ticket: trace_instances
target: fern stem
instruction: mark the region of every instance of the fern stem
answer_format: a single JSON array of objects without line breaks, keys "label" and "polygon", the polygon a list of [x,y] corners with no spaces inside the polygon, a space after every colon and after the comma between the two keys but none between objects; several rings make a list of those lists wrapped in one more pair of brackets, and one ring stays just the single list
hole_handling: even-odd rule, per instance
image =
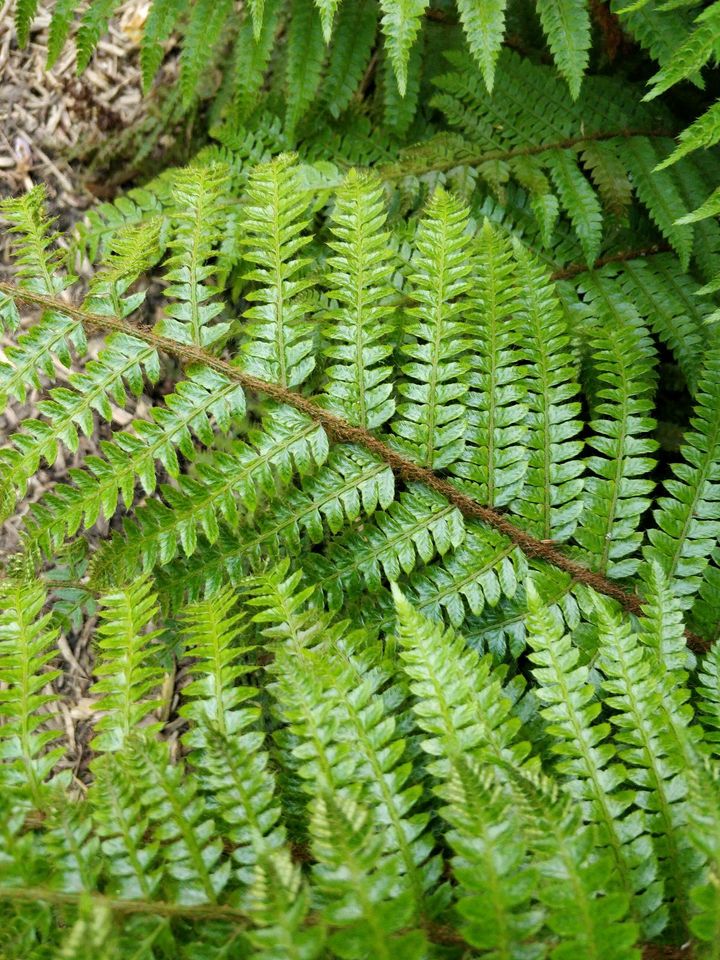
[{"label": "fern stem", "polygon": [[515,157],[536,155],[555,150],[569,150],[587,143],[617,139],[629,139],[637,137],[650,138],[673,138],[677,135],[671,131],[661,129],[649,130],[627,128],[613,131],[602,131],[542,144],[535,144],[503,150],[495,150],[464,154],[451,151],[449,156],[436,162],[422,163],[422,156],[414,164],[412,152],[406,159],[379,168],[378,172],[383,180],[397,180],[412,174],[418,176],[432,172],[445,172],[461,165],[476,167],[490,161],[506,161]]},{"label": "fern stem", "polygon": [[[98,893],[68,892],[41,887],[0,887],[0,902],[33,903],[40,901],[60,906],[78,907],[84,899],[90,897],[93,903],[121,915],[141,914],[200,921],[224,920],[241,927],[250,927],[250,920],[246,912],[223,904],[203,904],[191,905],[158,901],[114,899]],[[643,960],[687,960],[687,951],[681,947],[658,946],[650,944],[643,947]],[[452,928],[438,924],[428,924],[426,929],[432,942],[448,946],[465,944],[464,939]],[[317,922],[317,916],[310,914],[305,920],[310,927]]]},{"label": "fern stem", "polygon": [[[322,425],[334,440],[358,444],[377,456],[389,465],[397,476],[407,482],[415,481],[424,484],[446,498],[466,516],[488,524],[513,541],[526,555],[540,558],[569,574],[572,578],[619,602],[626,610],[639,615],[641,611],[640,599],[617,584],[568,557],[552,545],[527,533],[498,511],[479,503],[430,470],[414,463],[390,448],[367,430],[353,425],[324,409],[311,400],[285,387],[259,379],[197,347],[181,343],[154,333],[127,320],[87,312],[58,298],[35,293],[0,280],[0,291],[19,301],[54,310],[80,320],[87,327],[97,330],[117,330],[152,345],[185,365],[200,364],[211,368],[254,393],[260,393],[294,408]],[[704,650],[708,645],[707,640],[686,630],[686,637],[691,649]]]}]

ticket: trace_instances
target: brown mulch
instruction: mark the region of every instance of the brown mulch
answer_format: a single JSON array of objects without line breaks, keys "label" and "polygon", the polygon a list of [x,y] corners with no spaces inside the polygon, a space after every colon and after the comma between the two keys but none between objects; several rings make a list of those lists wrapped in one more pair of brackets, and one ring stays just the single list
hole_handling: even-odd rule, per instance
[{"label": "brown mulch", "polygon": [[22,50],[18,47],[11,3],[0,14],[0,77],[2,84],[0,99],[0,196],[17,194],[40,182],[45,183],[54,213],[59,215],[62,226],[70,225],[95,199],[86,187],[81,167],[67,159],[72,152],[103,141],[113,129],[127,128],[141,116],[143,107],[139,61],[139,40],[149,5],[147,0],[128,0],[110,24],[107,34],[100,42],[92,61],[81,77],[77,76],[74,44],[69,41],[52,70],[45,69],[50,8],[47,0],[41,0],[28,45]]}]

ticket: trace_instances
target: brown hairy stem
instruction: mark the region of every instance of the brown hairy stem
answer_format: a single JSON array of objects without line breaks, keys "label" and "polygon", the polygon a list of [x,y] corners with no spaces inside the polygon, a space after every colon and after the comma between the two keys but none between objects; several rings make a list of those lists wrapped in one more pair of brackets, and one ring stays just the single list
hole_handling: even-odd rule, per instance
[{"label": "brown hairy stem", "polygon": [[[606,577],[571,559],[551,543],[534,537],[513,523],[507,516],[461,492],[449,481],[407,459],[365,429],[353,425],[330,412],[311,400],[282,386],[259,379],[198,347],[179,343],[124,319],[90,313],[60,299],[35,293],[6,282],[0,282],[0,291],[15,299],[70,316],[91,329],[121,332],[142,341],[175,358],[183,365],[201,364],[214,370],[253,393],[262,394],[278,402],[292,407],[323,426],[332,440],[360,445],[388,464],[396,475],[404,481],[421,483],[434,490],[459,509],[464,516],[487,524],[506,536],[528,556],[540,558],[569,574],[572,578],[615,600],[632,613],[641,614],[641,599]],[[704,639],[686,631],[689,646],[702,650],[709,645]]]}]

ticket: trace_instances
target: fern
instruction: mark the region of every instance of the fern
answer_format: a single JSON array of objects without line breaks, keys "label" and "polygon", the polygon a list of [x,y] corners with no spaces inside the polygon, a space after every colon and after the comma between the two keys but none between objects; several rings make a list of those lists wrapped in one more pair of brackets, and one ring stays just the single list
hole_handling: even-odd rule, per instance
[{"label": "fern", "polygon": [[[147,83],[171,30],[180,37],[180,95],[210,116],[216,143],[129,196],[97,210],[74,240],[58,234],[43,210],[42,190],[3,203],[20,269],[0,286],[7,347],[0,382],[10,403],[43,393],[2,449],[4,509],[21,539],[7,556],[0,617],[1,953],[27,960],[56,956],[296,957],[590,957],[625,960],[690,943],[698,956],[717,954],[717,600],[715,272],[720,254],[718,228],[687,215],[702,202],[711,164],[693,155],[653,173],[670,154],[673,104],[646,107],[619,76],[585,75],[587,63],[610,65],[611,25],[594,9],[597,38],[591,52],[585,6],[536,7],[561,71],[499,48],[505,25],[537,55],[540,41],[514,5],[269,2],[227,7],[152,5],[143,59]],[[70,777],[60,721],[76,708],[58,674],[66,650],[80,630],[90,639],[92,741]],[[75,459],[68,476],[37,495],[36,477],[69,449]],[[226,55],[219,92],[200,107],[198,82]],[[85,253],[92,276],[79,303],[68,265]],[[113,9],[94,3],[86,10],[85,44]],[[133,396],[144,401],[126,428],[112,430],[118,408],[133,408]],[[91,361],[82,357],[88,332],[98,339]]]},{"label": "fern", "polygon": [[2,748],[2,779],[8,786],[21,785],[27,789],[30,802],[42,808],[46,801],[45,781],[63,751],[58,744],[48,749],[58,738],[57,730],[42,729],[45,718],[42,708],[56,701],[55,693],[43,691],[61,672],[44,668],[55,656],[54,644],[55,636],[50,626],[50,618],[46,615],[36,620],[46,600],[43,589],[36,585],[32,587],[7,581],[2,586],[2,599],[0,619],[0,667],[4,689],[0,696],[1,714],[5,720],[0,730]]},{"label": "fern", "polygon": [[467,290],[471,265],[468,259],[470,244],[466,234],[467,214],[450,196],[437,191],[418,229],[416,258],[412,264],[414,271],[409,278],[409,296],[422,305],[409,310],[412,321],[404,328],[410,339],[402,348],[411,361],[403,365],[404,382],[400,384],[399,391],[404,400],[398,407],[391,427],[397,435],[396,445],[426,467],[443,468],[459,458],[463,448],[465,424],[464,406],[458,402],[464,391],[461,381],[468,365],[461,357],[465,347],[463,325],[456,318],[462,308],[458,300]]},{"label": "fern", "polygon": [[393,416],[394,404],[390,397],[391,385],[385,382],[392,368],[386,364],[392,348],[382,342],[392,331],[392,307],[382,303],[393,293],[389,281],[393,265],[387,245],[388,235],[381,230],[384,214],[380,184],[366,181],[352,173],[338,198],[333,218],[335,256],[329,259],[330,276],[337,285],[327,293],[339,306],[328,315],[333,324],[326,335],[334,344],[326,350],[326,355],[339,362],[327,368],[328,383],[325,389],[328,408],[362,427],[375,428]]},{"label": "fern", "polygon": [[312,281],[300,274],[308,261],[296,255],[310,241],[303,233],[306,204],[300,191],[296,173],[289,159],[280,158],[271,164],[257,169],[249,184],[246,230],[248,234],[246,259],[256,267],[247,277],[260,285],[249,294],[248,300],[260,303],[246,313],[251,324],[247,333],[244,367],[250,373],[285,386],[293,386],[305,380],[314,367],[309,327],[304,320],[303,302],[299,295],[307,290]]}]

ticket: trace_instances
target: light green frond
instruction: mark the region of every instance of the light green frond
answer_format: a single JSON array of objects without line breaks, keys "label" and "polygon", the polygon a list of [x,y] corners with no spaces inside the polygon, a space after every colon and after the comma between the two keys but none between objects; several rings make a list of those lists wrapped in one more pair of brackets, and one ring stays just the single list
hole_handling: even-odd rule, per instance
[{"label": "light green frond", "polygon": [[3,686],[0,696],[0,715],[3,719],[0,729],[0,756],[4,761],[0,769],[0,777],[6,789],[18,791],[41,810],[49,798],[46,782],[63,750],[57,743],[60,732],[45,724],[48,718],[45,707],[56,702],[57,696],[51,685],[61,671],[46,667],[56,656],[55,643],[57,631],[52,628],[50,615],[41,613],[47,597],[40,584],[18,583],[5,579],[0,584],[0,680]]},{"label": "light green frond", "polygon": [[150,733],[160,728],[161,722],[149,716],[162,705],[159,695],[164,673],[159,658],[161,629],[148,629],[156,621],[160,610],[149,580],[138,580],[124,590],[105,595],[100,602],[101,617],[97,632],[98,657],[94,670],[97,680],[91,689],[97,698],[94,708],[97,716],[93,748],[98,751],[112,752],[125,750],[128,739],[140,725]]},{"label": "light green frond", "polygon": [[478,238],[475,260],[476,274],[470,296],[468,316],[468,345],[470,349],[470,369],[467,374],[467,426],[465,447],[459,460],[450,465],[451,472],[469,493],[484,504],[504,506],[519,493],[527,465],[525,452],[527,441],[525,385],[517,370],[519,331],[514,319],[517,291],[510,244],[486,221]]},{"label": "light green frond", "polygon": [[298,171],[292,158],[283,156],[270,163],[257,167],[251,176],[247,188],[244,229],[247,236],[245,258],[255,267],[246,277],[257,285],[246,297],[255,304],[245,312],[247,320],[242,353],[242,366],[248,373],[283,386],[295,386],[306,380],[315,365],[310,327],[305,318],[307,311],[302,296],[312,284],[312,279],[303,275],[309,259],[298,255],[311,239],[303,233],[307,225],[307,199],[299,188]]},{"label": "light green frond", "polygon": [[465,296],[470,288],[469,278],[472,268],[467,209],[450,195],[438,188],[418,226],[415,256],[412,261],[407,293],[419,306],[408,309],[408,321],[403,327],[405,338],[402,349],[408,360],[401,368],[404,375],[397,389],[402,398],[391,425],[396,435],[395,445],[421,465],[436,469],[448,466],[462,455],[466,427],[466,412],[462,400],[466,391],[463,381],[469,364],[464,354],[467,323],[461,318],[467,307]]},{"label": "light green frond", "polygon": [[386,302],[393,291],[389,281],[394,267],[388,243],[389,235],[383,229],[386,217],[382,186],[379,180],[351,171],[336,199],[331,225],[334,236],[331,245],[334,255],[328,258],[328,296],[338,304],[328,311],[329,328],[325,334],[332,344],[324,352],[333,362],[324,370],[328,380],[324,388],[326,406],[349,421],[365,428],[373,429],[392,417],[395,402],[391,399],[392,387],[387,381],[392,369],[387,361],[392,351],[389,341],[393,331],[394,308]]}]

